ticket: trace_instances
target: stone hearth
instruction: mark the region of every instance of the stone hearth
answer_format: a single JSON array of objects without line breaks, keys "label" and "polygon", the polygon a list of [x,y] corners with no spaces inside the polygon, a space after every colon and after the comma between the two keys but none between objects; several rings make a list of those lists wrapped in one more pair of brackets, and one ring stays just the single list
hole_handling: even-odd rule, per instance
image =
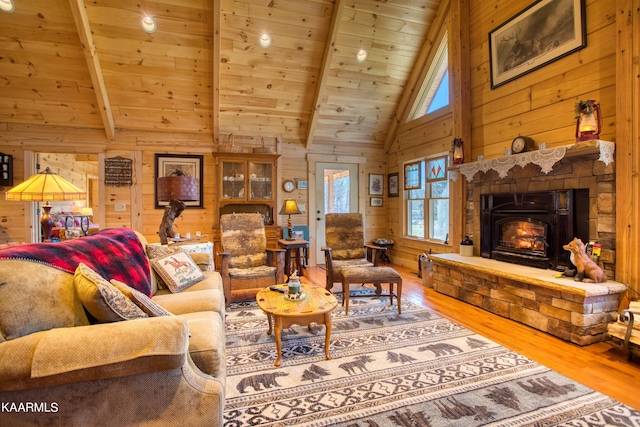
[{"label": "stone hearth", "polygon": [[429,255],[433,263],[433,285],[436,291],[477,306],[500,316],[514,320],[555,336],[582,346],[602,341],[607,330],[607,324],[616,320],[620,301],[626,290],[626,285],[613,281],[597,284],[577,282],[570,278],[556,278],[556,271],[517,265],[480,257],[464,257],[457,254]]}]

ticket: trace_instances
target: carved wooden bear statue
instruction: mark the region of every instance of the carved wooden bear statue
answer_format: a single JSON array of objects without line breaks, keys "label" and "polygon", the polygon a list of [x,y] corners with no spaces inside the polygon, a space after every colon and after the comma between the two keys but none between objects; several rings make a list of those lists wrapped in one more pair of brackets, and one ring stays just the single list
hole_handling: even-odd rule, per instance
[{"label": "carved wooden bear statue", "polygon": [[606,282],[607,278],[604,272],[586,253],[586,249],[584,244],[579,238],[575,238],[570,242],[562,247],[571,253],[571,262],[577,267],[577,274],[573,280],[591,283],[602,283]]}]

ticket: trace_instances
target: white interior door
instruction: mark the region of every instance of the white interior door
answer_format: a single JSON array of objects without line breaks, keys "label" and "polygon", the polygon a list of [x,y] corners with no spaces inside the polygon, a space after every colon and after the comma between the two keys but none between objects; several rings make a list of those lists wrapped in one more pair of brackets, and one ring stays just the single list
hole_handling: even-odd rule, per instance
[{"label": "white interior door", "polygon": [[324,252],[320,249],[325,246],[325,222],[324,218],[327,213],[350,213],[358,211],[358,164],[346,163],[316,163],[316,173],[315,192],[316,208],[315,217],[316,228],[315,233],[316,237],[316,263],[320,265],[325,265]]}]

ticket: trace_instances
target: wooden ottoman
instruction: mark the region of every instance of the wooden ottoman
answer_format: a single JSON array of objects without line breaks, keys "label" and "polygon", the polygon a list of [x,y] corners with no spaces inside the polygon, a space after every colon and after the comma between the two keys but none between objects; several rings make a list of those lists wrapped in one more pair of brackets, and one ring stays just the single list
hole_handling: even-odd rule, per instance
[{"label": "wooden ottoman", "polygon": [[379,288],[382,283],[389,283],[390,306],[393,302],[394,291],[393,293],[394,284],[397,284],[397,296],[398,314],[401,314],[401,304],[402,278],[400,274],[390,267],[349,267],[342,271],[343,278],[342,282],[343,298],[343,305],[345,305],[345,315],[348,314],[350,291],[350,285],[354,283],[370,283],[375,285]]}]

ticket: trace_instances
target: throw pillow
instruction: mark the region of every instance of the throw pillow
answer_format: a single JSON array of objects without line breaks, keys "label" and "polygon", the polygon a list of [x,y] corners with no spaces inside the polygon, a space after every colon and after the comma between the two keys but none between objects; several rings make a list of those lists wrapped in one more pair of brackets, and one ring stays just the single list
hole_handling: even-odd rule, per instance
[{"label": "throw pillow", "polygon": [[99,322],[111,322],[148,317],[143,311],[114,286],[101,276],[83,263],[79,263],[74,275],[74,286],[80,300],[87,311]]},{"label": "throw pillow", "polygon": [[[147,255],[150,260],[164,257],[175,254],[181,252],[185,252],[184,249],[179,246],[159,245],[147,245],[146,247]],[[168,287],[161,276],[156,273],[158,288],[163,289],[168,289]]]},{"label": "throw pillow", "polygon": [[150,317],[171,316],[172,314],[141,292],[131,287],[124,283],[114,279],[109,282],[113,285],[133,302]]},{"label": "throw pillow", "polygon": [[193,261],[186,252],[177,252],[177,253],[158,258],[152,259],[151,264],[155,272],[159,274],[172,293],[178,292],[198,282],[204,280],[205,275]]}]

